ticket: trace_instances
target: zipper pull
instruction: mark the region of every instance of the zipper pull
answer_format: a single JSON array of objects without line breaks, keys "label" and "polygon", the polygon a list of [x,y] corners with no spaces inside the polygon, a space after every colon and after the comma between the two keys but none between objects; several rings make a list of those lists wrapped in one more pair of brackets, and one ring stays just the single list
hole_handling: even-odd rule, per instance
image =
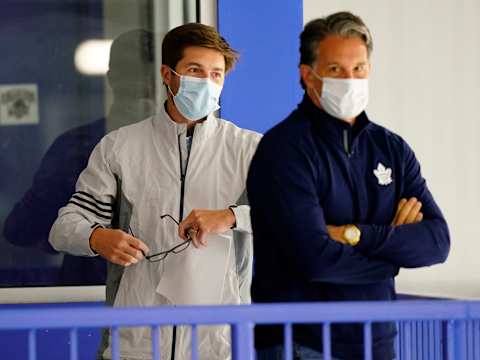
[{"label": "zipper pull", "polygon": [[344,130],[343,131],[343,140],[344,150],[348,158],[352,157],[351,156],[350,150],[349,147],[348,130],[346,129]]}]

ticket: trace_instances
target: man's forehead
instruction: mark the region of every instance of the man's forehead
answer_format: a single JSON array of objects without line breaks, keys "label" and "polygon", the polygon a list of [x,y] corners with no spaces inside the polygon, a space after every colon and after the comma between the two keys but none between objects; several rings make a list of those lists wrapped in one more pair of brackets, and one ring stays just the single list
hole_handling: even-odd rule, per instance
[{"label": "man's forehead", "polygon": [[[325,65],[329,66],[334,65],[341,65],[342,61],[340,60],[331,60],[325,62]],[[369,63],[369,61],[368,60],[360,59],[351,59],[354,60],[356,65],[365,65]]]},{"label": "man's forehead", "polygon": [[368,57],[368,52],[365,42],[359,37],[351,37],[329,36],[318,43],[318,54],[320,58],[327,62],[334,62],[336,59],[345,58],[357,59],[359,61],[367,61]]},{"label": "man's forehead", "polygon": [[216,50],[208,48],[200,47],[188,47],[184,49],[182,59],[178,62],[183,66],[195,66],[206,69],[211,70],[225,71],[225,59],[222,53]]},{"label": "man's forehead", "polygon": [[203,63],[193,60],[194,61],[189,61],[185,63],[184,62],[184,66],[190,67],[191,66],[195,66],[201,68],[208,68],[211,70],[223,71],[225,68],[225,66],[222,66],[217,64]]}]

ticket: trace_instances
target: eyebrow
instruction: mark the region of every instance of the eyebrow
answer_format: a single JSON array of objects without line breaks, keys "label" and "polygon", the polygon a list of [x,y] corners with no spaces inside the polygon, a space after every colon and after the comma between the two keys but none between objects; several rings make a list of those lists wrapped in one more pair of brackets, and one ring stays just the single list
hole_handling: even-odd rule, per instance
[{"label": "eyebrow", "polygon": [[194,62],[190,62],[185,65],[187,66],[193,66],[191,65],[195,66],[202,67],[202,65],[198,63]]},{"label": "eyebrow", "polygon": [[[326,64],[328,65],[327,66],[335,65],[339,66],[343,66],[337,62],[330,62]],[[366,65],[369,63],[366,61],[361,61],[356,64],[357,65]]]},{"label": "eyebrow", "polygon": [[[196,62],[190,62],[185,65],[187,66],[196,66],[202,68],[204,68],[204,66]],[[225,71],[225,69],[221,67],[215,67],[212,69],[210,70],[217,71]]]}]

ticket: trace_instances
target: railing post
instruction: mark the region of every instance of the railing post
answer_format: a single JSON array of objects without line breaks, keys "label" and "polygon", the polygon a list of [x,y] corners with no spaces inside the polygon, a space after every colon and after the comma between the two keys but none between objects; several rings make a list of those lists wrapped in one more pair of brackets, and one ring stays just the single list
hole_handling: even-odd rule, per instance
[{"label": "railing post", "polygon": [[325,360],[331,360],[331,330],[330,323],[326,322],[327,323],[323,323],[322,328],[323,329],[322,334],[322,338],[323,352]]},{"label": "railing post", "polygon": [[474,354],[473,358],[476,359],[480,359],[480,320],[474,320],[472,325],[473,327],[473,335],[472,340],[474,348],[473,350]]},{"label": "railing post", "polygon": [[70,331],[70,360],[77,360],[78,358],[78,332],[76,328],[71,328]]},{"label": "railing post", "polygon": [[161,359],[160,342],[160,328],[158,325],[154,325],[151,329],[152,333],[152,359],[159,360]]},{"label": "railing post", "polygon": [[449,360],[466,359],[466,327],[465,320],[450,320],[447,324],[447,359]]},{"label": "railing post", "polygon": [[36,360],[36,330],[34,329],[30,329],[28,338],[29,350],[29,360]]},{"label": "railing post", "polygon": [[232,356],[233,360],[255,360],[254,354],[253,331],[253,324],[250,322],[243,322],[239,323],[232,324],[231,328],[232,346]]},{"label": "railing post", "polygon": [[112,327],[111,332],[111,344],[112,360],[120,360],[120,347],[119,332],[119,328],[117,327]]},{"label": "railing post", "polygon": [[411,360],[412,358],[412,345],[413,347],[412,338],[412,322],[410,321],[405,321],[403,325],[404,332],[403,335],[404,342],[403,347],[404,352],[403,352],[405,360]]},{"label": "railing post", "polygon": [[191,355],[192,360],[198,360],[200,359],[199,355],[198,340],[198,329],[196,324],[192,324],[191,329],[191,351],[192,357]]},{"label": "railing post", "polygon": [[293,342],[292,329],[292,325],[291,323],[287,323],[285,324],[284,325],[284,360],[292,360],[293,358]]},{"label": "railing post", "polygon": [[367,360],[372,360],[372,323],[370,322],[365,322],[363,326],[364,332],[364,359]]}]

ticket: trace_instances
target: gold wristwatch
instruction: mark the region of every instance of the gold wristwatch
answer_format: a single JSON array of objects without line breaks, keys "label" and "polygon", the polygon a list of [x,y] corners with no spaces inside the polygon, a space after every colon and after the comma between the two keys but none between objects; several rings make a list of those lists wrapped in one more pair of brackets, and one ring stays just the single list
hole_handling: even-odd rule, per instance
[{"label": "gold wristwatch", "polygon": [[360,241],[361,236],[361,232],[359,228],[357,226],[353,225],[349,224],[351,225],[346,225],[343,233],[343,237],[347,242],[348,244],[352,246],[356,246]]}]

